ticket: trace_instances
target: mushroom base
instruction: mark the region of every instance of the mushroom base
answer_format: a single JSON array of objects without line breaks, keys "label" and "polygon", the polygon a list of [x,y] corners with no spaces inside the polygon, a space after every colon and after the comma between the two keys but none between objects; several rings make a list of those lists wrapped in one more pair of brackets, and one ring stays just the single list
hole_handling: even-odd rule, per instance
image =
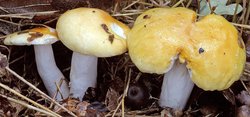
[{"label": "mushroom base", "polygon": [[185,107],[187,100],[188,100],[194,86],[194,84],[191,79],[190,76],[188,69],[186,68],[186,64],[182,64],[178,62],[180,61],[175,61],[175,63],[171,69],[166,73],[165,73],[162,85],[162,89],[160,97],[159,104],[162,107],[168,107],[179,110],[183,110]]},{"label": "mushroom base", "polygon": [[70,93],[71,97],[77,98],[81,100],[82,100],[83,97],[88,87],[94,87],[96,86],[97,74],[97,64],[98,58],[94,56],[84,55],[79,53],[73,52],[71,64],[70,79]]}]

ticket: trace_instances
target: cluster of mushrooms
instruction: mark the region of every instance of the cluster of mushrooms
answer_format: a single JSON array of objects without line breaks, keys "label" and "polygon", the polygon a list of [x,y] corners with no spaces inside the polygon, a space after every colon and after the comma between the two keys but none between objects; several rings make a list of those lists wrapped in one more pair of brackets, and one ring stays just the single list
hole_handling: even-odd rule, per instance
[{"label": "cluster of mushrooms", "polygon": [[[202,20],[196,21],[196,13],[186,8],[179,7],[177,8],[153,8],[141,14],[136,20],[132,29],[112,17],[104,11],[93,8],[77,8],[66,12],[59,17],[55,30],[49,27],[40,27],[15,33],[8,35],[4,41],[5,45],[34,45],[35,55],[38,72],[50,96],[59,101],[68,97],[69,95],[76,98],[82,99],[88,87],[95,87],[97,74],[97,57],[110,57],[122,54],[128,51],[132,61],[142,73],[149,73],[164,74],[161,93],[159,103],[160,107],[168,107],[181,110],[184,108],[192,90],[194,84],[205,90],[224,90],[231,86],[233,82],[239,79],[244,67],[246,57],[244,44],[238,34],[236,28],[221,16],[213,14],[205,16]],[[70,74],[70,83],[67,82],[55,62],[52,48],[52,44],[58,41],[59,40],[67,47],[73,51]],[[59,90],[62,95],[56,95]]]}]

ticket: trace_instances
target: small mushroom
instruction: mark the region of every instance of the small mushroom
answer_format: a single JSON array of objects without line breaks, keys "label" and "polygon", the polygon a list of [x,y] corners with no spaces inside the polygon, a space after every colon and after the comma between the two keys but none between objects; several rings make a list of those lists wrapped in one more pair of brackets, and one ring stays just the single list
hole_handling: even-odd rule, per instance
[{"label": "small mushroom", "polygon": [[75,98],[79,98],[81,101],[88,87],[95,87],[96,83],[97,73],[97,57],[109,57],[122,54],[127,51],[126,34],[130,29],[125,25],[112,17],[107,13],[101,10],[93,8],[75,8],[77,9],[70,10],[61,15],[57,23],[56,29],[58,33],[59,38],[65,46],[72,50],[73,52],[71,65],[70,78],[70,94]]},{"label": "small mushroom", "polygon": [[150,97],[149,91],[147,87],[144,84],[140,83],[133,83],[135,84],[130,84],[129,88],[128,89],[127,95],[125,99],[125,105],[133,110],[138,109],[144,108],[144,107],[148,105]]},{"label": "small mushroom", "polygon": [[135,23],[128,36],[128,48],[129,54],[133,62],[142,72],[149,73],[165,74],[162,85],[162,91],[160,96],[159,105],[162,107],[170,107],[176,109],[182,110],[185,106],[195,83],[199,87],[205,90],[224,90],[231,86],[233,82],[239,79],[244,67],[245,59],[246,61],[245,48],[243,42],[238,37],[238,33],[235,27],[229,22],[221,16],[212,14],[205,17],[196,23],[196,13],[193,11],[186,8],[178,7],[180,8],[154,8],[143,13],[136,19]]},{"label": "small mushroom", "polygon": [[[51,44],[55,43],[58,39],[57,35],[54,29],[53,29],[49,27],[37,27],[39,28],[35,28],[18,32],[16,32],[12,34],[7,35],[7,36],[4,41],[4,44],[9,45],[20,45],[18,46],[27,45],[34,45],[35,56],[37,68],[39,74],[48,92],[51,97],[55,96],[57,92],[57,85],[60,86],[60,90],[62,94],[63,98],[59,93],[56,97],[56,100],[61,100],[68,97],[69,93],[69,88],[67,83],[64,78],[65,78],[58,67],[57,66],[55,62],[52,46]],[[63,82],[60,84],[61,80]]]}]

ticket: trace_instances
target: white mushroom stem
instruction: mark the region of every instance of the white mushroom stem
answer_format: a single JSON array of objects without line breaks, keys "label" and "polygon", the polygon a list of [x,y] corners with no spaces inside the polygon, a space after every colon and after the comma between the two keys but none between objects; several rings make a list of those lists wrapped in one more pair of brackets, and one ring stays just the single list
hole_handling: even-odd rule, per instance
[{"label": "white mushroom stem", "polygon": [[160,97],[159,104],[162,107],[168,107],[179,110],[183,110],[184,109],[187,102],[194,86],[194,84],[191,80],[189,73],[186,67],[186,64],[182,64],[178,62],[180,61],[175,61],[175,63],[171,69],[166,73],[165,73],[162,85],[162,89]]},{"label": "white mushroom stem", "polygon": [[[55,99],[59,101],[68,97],[69,95],[69,88],[67,83],[65,80],[65,78],[57,66],[55,62],[52,46],[50,45],[34,45],[35,56],[37,68],[39,74],[50,96],[53,97],[56,95],[56,97]],[[60,91],[62,95],[62,97],[58,91],[58,87],[60,86]],[[60,84],[61,82],[61,86]]]},{"label": "white mushroom stem", "polygon": [[82,100],[83,97],[86,91],[89,87],[94,87],[96,86],[97,78],[97,64],[98,58],[94,56],[85,55],[75,52],[73,52],[71,64],[70,79],[70,95],[75,98]]}]

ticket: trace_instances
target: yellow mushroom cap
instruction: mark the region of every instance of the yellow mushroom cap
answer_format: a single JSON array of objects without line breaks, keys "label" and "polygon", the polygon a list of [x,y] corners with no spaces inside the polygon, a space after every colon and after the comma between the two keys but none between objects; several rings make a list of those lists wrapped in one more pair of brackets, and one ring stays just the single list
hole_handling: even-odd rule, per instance
[{"label": "yellow mushroom cap", "polygon": [[61,15],[57,23],[56,29],[58,33],[59,38],[64,44],[66,46],[73,51],[83,54],[93,55],[99,57],[108,57],[118,55],[123,53],[127,51],[126,36],[130,29],[124,24],[115,19],[107,13],[99,9],[91,8],[79,8],[70,10]]},{"label": "yellow mushroom cap", "polygon": [[190,32],[190,38],[193,42],[189,44],[192,45],[193,49],[182,53],[182,57],[188,61],[187,68],[191,69],[192,77],[192,81],[199,87],[205,90],[221,90],[226,89],[232,85],[235,81],[239,79],[242,72],[244,68],[246,57],[245,47],[243,42],[241,38],[238,38],[238,33],[235,27],[223,17],[218,15],[208,15],[198,22],[192,25],[192,29]]},{"label": "yellow mushroom cap", "polygon": [[48,27],[39,27],[35,28],[18,32],[17,32],[7,35],[4,41],[4,44],[9,45],[43,45],[52,44],[58,41],[57,35],[55,29]]},{"label": "yellow mushroom cap", "polygon": [[[161,74],[167,72],[170,66],[172,65],[173,61],[180,52],[182,47],[186,45],[186,41],[188,41],[186,38],[188,34],[188,26],[194,22],[196,15],[194,11],[183,8],[175,8],[171,9],[165,8],[156,8],[147,11],[142,14],[136,19],[134,27],[131,30],[128,36],[128,44],[129,54],[132,60],[139,69],[143,72],[152,73],[156,73]],[[162,15],[157,15],[156,13],[160,13]]]},{"label": "yellow mushroom cap", "polygon": [[150,9],[145,12],[139,16],[137,18],[134,24],[135,25],[142,23],[146,24],[157,21],[158,22],[159,20],[164,21],[173,22],[178,18],[184,18],[182,19],[177,19],[182,21],[189,20],[194,21],[196,18],[196,13],[194,11],[187,9],[183,7],[178,7],[180,8],[158,8]]},{"label": "yellow mushroom cap", "polygon": [[[169,70],[173,64],[174,61],[178,56],[181,63],[187,62],[187,69],[189,69],[192,81],[199,87],[205,90],[222,90],[228,88],[232,83],[240,78],[240,75],[244,67],[245,59],[245,47],[241,40],[238,40],[238,33],[234,26],[221,16],[215,15],[209,15],[197,22],[195,22],[196,13],[186,8],[156,8],[145,12],[138,17],[134,26],[128,36],[128,48],[130,57],[135,64],[142,72],[163,74]],[[142,19],[146,14],[147,18]],[[161,15],[157,15],[158,12]]]}]

